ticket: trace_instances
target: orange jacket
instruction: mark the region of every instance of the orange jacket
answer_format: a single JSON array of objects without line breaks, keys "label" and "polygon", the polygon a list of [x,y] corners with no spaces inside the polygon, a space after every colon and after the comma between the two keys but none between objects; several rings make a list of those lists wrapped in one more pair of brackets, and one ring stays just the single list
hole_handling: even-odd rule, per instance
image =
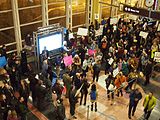
[{"label": "orange jacket", "polygon": [[114,83],[117,88],[119,88],[120,87],[122,83],[126,81],[126,77],[124,76],[120,76],[122,77],[116,78]]}]

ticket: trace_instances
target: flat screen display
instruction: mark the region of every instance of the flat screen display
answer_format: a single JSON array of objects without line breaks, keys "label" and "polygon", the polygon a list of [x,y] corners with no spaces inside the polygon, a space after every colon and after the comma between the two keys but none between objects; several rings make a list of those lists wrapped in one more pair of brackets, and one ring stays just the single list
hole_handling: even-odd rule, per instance
[{"label": "flat screen display", "polygon": [[54,33],[56,34],[51,34],[46,36],[40,37],[38,39],[39,47],[39,51],[41,55],[42,53],[42,52],[44,49],[45,46],[47,50],[50,51],[57,49],[62,47],[63,40],[62,35],[62,33]]}]

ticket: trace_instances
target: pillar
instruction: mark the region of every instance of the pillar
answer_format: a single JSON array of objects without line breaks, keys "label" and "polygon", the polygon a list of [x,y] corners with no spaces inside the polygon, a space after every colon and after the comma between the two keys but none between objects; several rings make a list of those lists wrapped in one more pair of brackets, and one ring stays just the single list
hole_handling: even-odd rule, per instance
[{"label": "pillar", "polygon": [[92,8],[93,2],[93,0],[86,0],[86,27],[90,27],[89,26],[92,21],[92,10],[93,6]]},{"label": "pillar", "polygon": [[42,6],[42,26],[44,27],[49,25],[48,16],[48,0],[41,0]]},{"label": "pillar", "polygon": [[101,4],[100,2],[99,4],[100,0],[91,0],[92,4],[92,10],[91,8],[92,12],[92,21],[93,23],[97,16],[99,18],[97,19],[100,23],[101,19]]},{"label": "pillar", "polygon": [[14,26],[15,38],[16,42],[17,54],[19,55],[22,49],[22,41],[21,36],[20,23],[19,16],[18,5],[18,1],[16,0],[11,0],[12,9],[13,19]]},{"label": "pillar", "polygon": [[65,3],[66,19],[66,28],[70,28],[68,29],[72,30],[72,0],[66,0]]}]

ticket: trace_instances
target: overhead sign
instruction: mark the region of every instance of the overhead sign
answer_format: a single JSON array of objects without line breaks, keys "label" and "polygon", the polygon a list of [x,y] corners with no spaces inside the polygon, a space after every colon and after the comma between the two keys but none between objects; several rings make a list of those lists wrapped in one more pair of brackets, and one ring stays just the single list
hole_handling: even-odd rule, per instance
[{"label": "overhead sign", "polygon": [[[123,5],[123,11],[129,13],[136,15],[147,17],[149,17],[149,10],[141,8],[133,7],[127,5]],[[151,18],[159,20],[160,18],[160,12],[156,11],[151,11],[150,19]]]}]

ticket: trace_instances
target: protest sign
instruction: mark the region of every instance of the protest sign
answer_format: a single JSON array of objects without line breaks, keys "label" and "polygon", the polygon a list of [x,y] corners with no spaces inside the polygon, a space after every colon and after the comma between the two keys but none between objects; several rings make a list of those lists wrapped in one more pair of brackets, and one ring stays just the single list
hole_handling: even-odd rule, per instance
[{"label": "protest sign", "polygon": [[138,16],[130,14],[129,15],[129,19],[133,20],[137,20]]},{"label": "protest sign", "polygon": [[86,36],[88,35],[88,29],[86,28],[78,28],[78,30],[77,35]]},{"label": "protest sign", "polygon": [[160,52],[155,52],[154,59],[155,62],[160,62]]},{"label": "protest sign", "polygon": [[112,58],[110,58],[108,63],[109,63],[111,66],[114,61],[114,59]]},{"label": "protest sign", "polygon": [[118,18],[111,18],[110,21],[111,26],[113,24],[117,24],[118,20]]},{"label": "protest sign", "polygon": [[113,70],[113,77],[116,77],[118,75],[119,71],[118,66],[117,68]]},{"label": "protest sign", "polygon": [[145,40],[147,38],[148,34],[149,33],[145,32],[141,31],[139,35],[140,36],[144,38]]},{"label": "protest sign", "polygon": [[88,49],[88,55],[90,56],[94,55],[95,51],[96,50]]},{"label": "protest sign", "polygon": [[74,38],[73,33],[70,33],[69,35],[69,39],[70,39]]},{"label": "protest sign", "polygon": [[72,64],[73,63],[72,59],[72,55],[68,56],[67,56],[63,58],[65,66],[68,66]]}]

